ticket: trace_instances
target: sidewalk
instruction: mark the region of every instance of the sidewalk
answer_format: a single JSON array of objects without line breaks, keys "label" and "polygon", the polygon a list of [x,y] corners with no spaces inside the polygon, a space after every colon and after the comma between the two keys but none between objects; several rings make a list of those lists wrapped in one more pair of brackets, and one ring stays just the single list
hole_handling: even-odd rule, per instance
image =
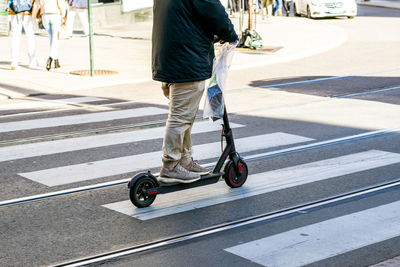
[{"label": "sidewalk", "polygon": [[[46,71],[44,67],[48,54],[49,41],[46,33],[36,34],[37,55],[41,63],[41,67],[37,69],[29,69],[26,42],[26,38],[22,35],[20,53],[20,68],[15,71],[10,71],[10,52],[11,36],[0,36],[0,92],[0,99],[15,98],[42,93],[49,94],[65,93],[71,91],[126,84],[142,83],[151,80],[151,32],[152,22],[139,22],[129,25],[95,28],[94,43],[94,70],[109,70],[119,72],[114,75],[103,75],[94,77],[75,75],[70,74],[71,71],[82,70],[89,70],[89,38],[76,35],[71,40],[60,40],[60,57],[61,69]],[[238,50],[233,60],[232,69],[240,69],[291,61],[323,52],[329,50],[342,44],[347,38],[346,33],[340,28],[323,24],[313,20],[295,17],[273,17],[268,20],[262,20],[258,17],[256,31],[263,37],[265,52]],[[357,0],[359,5],[379,6],[400,9],[400,0]],[[235,29],[239,31],[238,18],[231,18],[235,25]]]},{"label": "sidewalk", "polygon": [[[61,68],[56,70],[46,71],[44,67],[48,54],[48,38],[45,33],[36,35],[37,55],[41,63],[41,67],[37,69],[29,69],[25,35],[21,40],[20,67],[14,71],[10,70],[10,50],[11,36],[0,36],[0,59],[0,98],[16,98],[28,95],[41,94],[54,94],[93,88],[145,82],[151,80],[151,22],[142,22],[130,25],[118,26],[106,28],[96,28],[94,38],[94,64],[95,70],[109,70],[118,72],[119,74],[90,77],[70,74],[71,71],[80,70],[89,70],[89,41],[87,37],[80,37],[76,34],[71,40],[61,40],[59,53]],[[240,69],[290,61],[329,50],[343,43],[348,38],[342,29],[303,18],[293,17],[273,17],[268,20],[258,19],[256,30],[263,38],[266,51],[262,52],[254,51],[238,51],[233,59],[232,69]],[[236,30],[239,31],[238,18],[232,18]]]}]

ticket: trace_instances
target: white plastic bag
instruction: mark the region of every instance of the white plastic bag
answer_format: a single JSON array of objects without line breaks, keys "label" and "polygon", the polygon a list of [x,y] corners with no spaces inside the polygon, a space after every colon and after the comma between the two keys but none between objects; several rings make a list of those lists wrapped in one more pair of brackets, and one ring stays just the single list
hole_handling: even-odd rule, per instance
[{"label": "white plastic bag", "polygon": [[214,121],[223,118],[225,104],[223,94],[226,86],[226,82],[228,71],[230,67],[235,48],[238,43],[232,44],[226,42],[216,51],[216,55],[214,59],[213,66],[213,71],[211,79],[206,91],[205,103],[204,104],[203,118],[208,118]]}]

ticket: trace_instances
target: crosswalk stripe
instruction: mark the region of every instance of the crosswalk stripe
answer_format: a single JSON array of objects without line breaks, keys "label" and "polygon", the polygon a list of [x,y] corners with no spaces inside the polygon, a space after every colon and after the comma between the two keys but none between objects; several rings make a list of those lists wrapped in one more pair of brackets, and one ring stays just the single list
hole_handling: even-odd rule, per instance
[{"label": "crosswalk stripe", "polygon": [[154,107],[146,107],[142,108],[132,109],[123,110],[111,111],[77,115],[66,116],[60,117],[29,120],[10,122],[0,123],[0,132],[7,132],[41,128],[54,127],[68,125],[72,125],[97,122],[108,121],[119,119],[156,115],[164,114],[168,113],[168,110]]},{"label": "crosswalk stripe", "polygon": [[6,110],[27,109],[44,108],[57,106],[64,105],[72,104],[87,103],[107,100],[103,98],[93,97],[74,97],[72,98],[66,98],[62,99],[48,100],[32,101],[32,100],[19,103],[15,103],[11,104],[3,105],[0,106],[0,110]]},{"label": "crosswalk stripe", "polygon": [[131,204],[129,200],[103,205],[105,207],[141,220],[147,220],[222,203],[258,195],[282,189],[354,173],[397,163],[400,163],[400,154],[382,151],[371,150],[358,153],[314,162],[281,169],[250,175],[243,187],[232,190],[223,182],[200,187],[162,195],[158,195],[156,200],[150,208],[137,209]]},{"label": "crosswalk stripe", "polygon": [[289,267],[302,266],[316,262],[327,258],[336,256],[357,249],[393,238],[400,235],[400,201],[392,203],[343,216],[302,227],[247,243],[225,249],[224,250],[261,265],[271,267]]},{"label": "crosswalk stripe", "polygon": [[[19,174],[26,178],[43,184],[49,186],[55,186],[99,178],[153,168],[161,166],[161,151],[116,158],[67,166]],[[242,153],[279,146],[310,141],[314,139],[283,133],[273,133],[237,139],[235,143],[237,150]],[[198,160],[208,159],[220,156],[219,146],[219,142],[215,142],[196,146],[193,147],[194,157]]]},{"label": "crosswalk stripe", "polygon": [[[5,147],[0,147],[0,162],[31,157],[48,155],[67,152],[87,149],[114,145],[141,141],[162,138],[164,134],[165,127],[159,127],[155,128],[145,129],[127,132],[115,133],[91,136],[74,138],[61,140],[11,146]],[[214,123],[210,121],[202,121],[197,123],[194,123],[192,131],[193,134],[221,130],[221,125],[218,123]],[[231,128],[245,127],[243,125],[232,123]]]}]

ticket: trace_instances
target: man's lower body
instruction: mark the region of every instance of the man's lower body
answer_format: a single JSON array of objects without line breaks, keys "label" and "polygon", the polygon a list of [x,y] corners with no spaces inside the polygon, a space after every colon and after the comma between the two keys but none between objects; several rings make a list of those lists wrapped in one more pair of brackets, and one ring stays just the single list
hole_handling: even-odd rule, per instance
[{"label": "man's lower body", "polygon": [[162,150],[164,155],[162,157],[163,167],[160,172],[159,181],[167,183],[179,182],[184,183],[193,182],[200,179],[200,175],[207,174],[209,171],[198,164],[192,157],[192,152],[191,131],[198,109],[199,105],[205,86],[205,81],[194,81],[196,82],[175,83],[163,84],[163,90],[165,95],[170,99],[169,108],[169,114],[166,126]]}]

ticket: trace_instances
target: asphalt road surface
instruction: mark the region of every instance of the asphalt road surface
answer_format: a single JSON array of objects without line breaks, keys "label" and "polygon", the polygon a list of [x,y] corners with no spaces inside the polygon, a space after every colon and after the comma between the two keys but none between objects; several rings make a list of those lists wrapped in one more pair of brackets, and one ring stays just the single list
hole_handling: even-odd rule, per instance
[{"label": "asphalt road surface", "polygon": [[[400,28],[391,26],[399,23],[400,11],[360,6],[356,19],[320,19],[317,23],[338,26],[349,36],[344,44],[327,52],[291,62],[230,72],[226,101],[238,152],[247,162],[249,173],[247,182],[240,188],[230,189],[222,179],[217,183],[159,195],[150,207],[138,209],[130,203],[127,182],[137,172],[149,170],[159,172],[164,123],[167,116],[167,101],[160,96],[150,100],[133,100],[124,92],[124,98],[119,97],[118,90],[125,90],[124,86],[107,88],[115,94],[78,96],[46,95],[24,100],[23,110],[18,99],[1,108],[0,129],[0,266],[49,266],[131,248],[128,253],[92,261],[92,265],[116,266],[368,266],[400,255],[400,198],[398,181],[400,174]],[[203,120],[200,112],[193,131],[194,157],[211,167],[221,152],[221,124]],[[138,88],[155,88],[158,83],[143,83]]]}]

